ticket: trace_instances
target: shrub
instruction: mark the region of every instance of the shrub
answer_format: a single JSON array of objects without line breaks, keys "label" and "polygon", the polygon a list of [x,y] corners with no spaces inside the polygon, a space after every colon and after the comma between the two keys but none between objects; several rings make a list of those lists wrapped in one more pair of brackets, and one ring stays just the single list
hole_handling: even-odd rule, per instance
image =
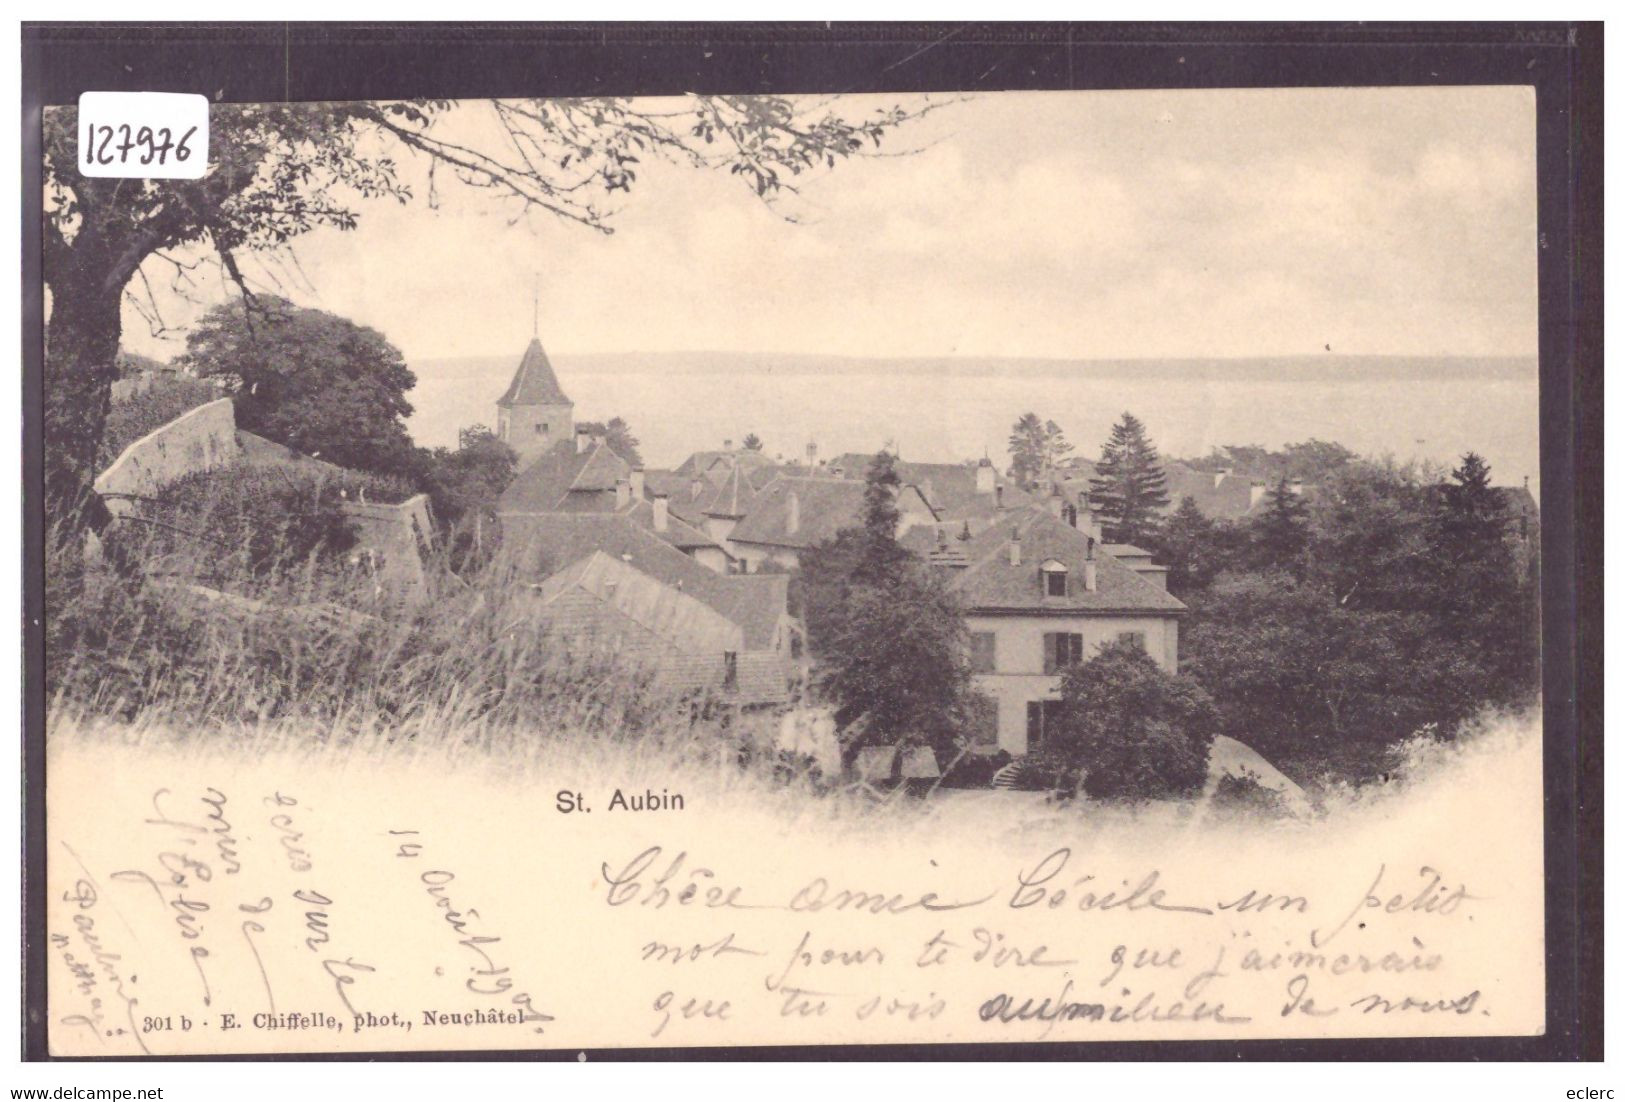
[{"label": "shrub", "polygon": [[1138,645],[1125,642],[1107,644],[1091,660],[1069,667],[1062,680],[1062,712],[1045,753],[1084,773],[1083,789],[1090,797],[1144,799],[1186,796],[1199,789],[1205,779],[1216,716],[1208,695],[1190,679],[1165,672]]}]

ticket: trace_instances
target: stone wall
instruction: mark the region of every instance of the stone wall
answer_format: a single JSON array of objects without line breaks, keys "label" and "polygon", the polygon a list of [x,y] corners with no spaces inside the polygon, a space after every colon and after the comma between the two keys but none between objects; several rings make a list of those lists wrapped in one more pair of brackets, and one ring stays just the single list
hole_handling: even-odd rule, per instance
[{"label": "stone wall", "polygon": [[358,546],[354,553],[364,560],[381,592],[413,603],[427,596],[427,576],[423,562],[431,548],[433,529],[427,494],[419,494],[400,504],[346,503],[343,512],[356,523]]},{"label": "stone wall", "polygon": [[93,484],[116,516],[134,510],[137,499],[153,496],[163,487],[187,475],[234,464],[242,458],[237,439],[232,399],[222,398],[192,409],[129,445],[109,467],[99,475]]}]

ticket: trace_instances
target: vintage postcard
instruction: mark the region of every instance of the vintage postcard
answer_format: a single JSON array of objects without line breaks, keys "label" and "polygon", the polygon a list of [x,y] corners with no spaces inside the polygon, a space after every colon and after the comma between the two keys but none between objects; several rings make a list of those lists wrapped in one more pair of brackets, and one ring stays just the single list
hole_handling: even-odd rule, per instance
[{"label": "vintage postcard", "polygon": [[[46,892],[49,1053],[73,1057],[1539,1035],[1546,1025],[1535,94],[1526,86],[208,103],[205,165],[181,166],[188,136],[65,105],[45,113]],[[157,179],[119,168],[138,157],[179,167]]]}]

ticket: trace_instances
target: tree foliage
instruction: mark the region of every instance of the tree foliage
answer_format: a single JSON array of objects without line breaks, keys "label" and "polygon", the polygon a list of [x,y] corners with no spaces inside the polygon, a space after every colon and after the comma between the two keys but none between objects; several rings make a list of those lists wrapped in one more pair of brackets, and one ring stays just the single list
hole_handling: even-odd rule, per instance
[{"label": "tree foliage", "polygon": [[1286,444],[1278,450],[1256,445],[1229,445],[1214,449],[1210,455],[1186,462],[1192,469],[1215,472],[1229,468],[1237,477],[1257,479],[1271,485],[1283,478],[1315,484],[1336,474],[1357,461],[1358,455],[1339,443],[1311,439],[1307,441]]},{"label": "tree foliage", "polygon": [[329,313],[298,307],[275,296],[257,295],[251,300],[228,301],[207,313],[190,335],[182,364],[199,377],[220,380],[233,399],[238,427],[345,468],[411,476],[414,449],[404,420],[413,411],[405,396],[417,381],[398,350],[376,331]]},{"label": "tree foliage", "polygon": [[1246,533],[1233,523],[1212,519],[1202,512],[1193,498],[1187,495],[1159,529],[1151,543],[1157,561],[1168,568],[1168,590],[1179,598],[1207,589],[1222,570],[1233,568],[1236,561],[1234,550]]},{"label": "tree foliage", "polygon": [[764,448],[764,444],[760,437],[753,432],[746,434],[741,444],[745,450],[757,452],[761,452]]},{"label": "tree foliage", "polygon": [[1091,502],[1096,506],[1105,539],[1109,542],[1138,544],[1152,542],[1159,526],[1160,512],[1169,505],[1165,474],[1156,447],[1147,434],[1144,425],[1131,413],[1125,412],[1113,428],[1103,448],[1090,489]]},{"label": "tree foliage", "polygon": [[1061,684],[1062,709],[1044,752],[1082,773],[1082,790],[1092,797],[1144,799],[1186,796],[1200,789],[1205,779],[1208,755],[1216,725],[1216,712],[1208,695],[1192,679],[1164,671],[1143,649],[1126,641],[1104,644],[1093,657],[1065,669]]},{"label": "tree foliage", "polygon": [[1260,569],[1300,572],[1309,542],[1309,508],[1301,493],[1282,476],[1264,497],[1265,509],[1253,526],[1255,561]]},{"label": "tree foliage", "polygon": [[[609,233],[616,200],[635,186],[644,160],[659,159],[735,175],[767,202],[796,191],[798,177],[877,148],[890,133],[926,109],[895,107],[853,117],[829,99],[804,112],[790,99],[767,96],[691,96],[680,105],[618,98],[490,100],[461,104],[440,100],[333,103],[212,104],[209,171],[199,180],[136,180],[89,177],[78,171],[77,108],[53,109],[44,115],[43,140],[45,187],[44,273],[50,302],[46,357],[47,496],[53,515],[100,529],[108,516],[89,487],[118,364],[122,300],[153,278],[188,283],[201,255],[215,255],[225,273],[250,297],[239,263],[245,251],[275,249],[318,227],[354,229],[366,200],[406,201],[423,196],[433,206],[446,179],[482,190],[524,212],[540,212]],[[483,138],[463,139],[452,120],[482,114]],[[427,187],[414,188],[408,162],[427,167]]]},{"label": "tree foliage", "polygon": [[616,415],[605,422],[590,421],[581,423],[577,426],[603,438],[608,447],[632,467],[642,467],[643,461],[640,450],[640,441],[633,432],[628,422]]},{"label": "tree foliage", "polygon": [[422,456],[423,484],[430,497],[433,513],[445,536],[452,569],[459,570],[487,562],[497,543],[496,503],[517,472],[517,455],[484,424],[460,429],[458,449],[436,448]]},{"label": "tree foliage", "polygon": [[1043,421],[1034,413],[1023,414],[1013,425],[1008,442],[1010,460],[1009,477],[1024,489],[1031,489],[1041,475],[1061,462],[1073,449],[1055,421]]},{"label": "tree foliage", "polygon": [[880,451],[868,470],[862,523],[803,553],[799,588],[819,685],[837,705],[837,721],[844,726],[867,715],[868,722],[859,745],[904,742],[931,745],[944,767],[956,756],[964,731],[969,678],[963,612],[942,579],[896,541],[898,479],[893,455]]},{"label": "tree foliage", "polygon": [[1219,712],[1219,730],[1257,749],[1290,773],[1306,780],[1323,773],[1358,782],[1388,770],[1392,748],[1421,729],[1449,736],[1483,707],[1524,703],[1539,686],[1535,607],[1539,570],[1521,568],[1505,518],[1505,501],[1477,456],[1467,456],[1446,483],[1418,468],[1367,462],[1348,463],[1324,480],[1305,504],[1279,483],[1272,507],[1243,525],[1240,540],[1227,540],[1223,525],[1206,532],[1182,507],[1164,534],[1183,533],[1171,546],[1193,546],[1206,536],[1219,561],[1185,575],[1181,596],[1192,609],[1181,638],[1182,668],[1208,690]]}]

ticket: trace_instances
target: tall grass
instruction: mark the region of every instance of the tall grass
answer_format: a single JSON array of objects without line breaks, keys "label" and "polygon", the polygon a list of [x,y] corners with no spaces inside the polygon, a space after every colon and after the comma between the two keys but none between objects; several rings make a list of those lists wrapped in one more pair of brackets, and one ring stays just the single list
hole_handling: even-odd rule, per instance
[{"label": "tall grass", "polygon": [[[494,561],[469,578],[455,576],[438,560],[429,562],[431,599],[414,607],[379,587],[364,561],[336,540],[293,540],[294,554],[240,554],[242,537],[192,533],[149,518],[117,522],[107,538],[119,554],[92,555],[82,568],[72,538],[59,534],[48,551],[47,675],[53,719],[104,730],[108,721],[185,740],[321,745],[446,744],[484,753],[549,737],[698,744],[702,727],[717,745],[741,725],[712,700],[666,687],[649,664],[599,648],[574,646],[538,625],[527,584],[506,560]],[[114,559],[137,567],[128,573],[110,568]]]}]

